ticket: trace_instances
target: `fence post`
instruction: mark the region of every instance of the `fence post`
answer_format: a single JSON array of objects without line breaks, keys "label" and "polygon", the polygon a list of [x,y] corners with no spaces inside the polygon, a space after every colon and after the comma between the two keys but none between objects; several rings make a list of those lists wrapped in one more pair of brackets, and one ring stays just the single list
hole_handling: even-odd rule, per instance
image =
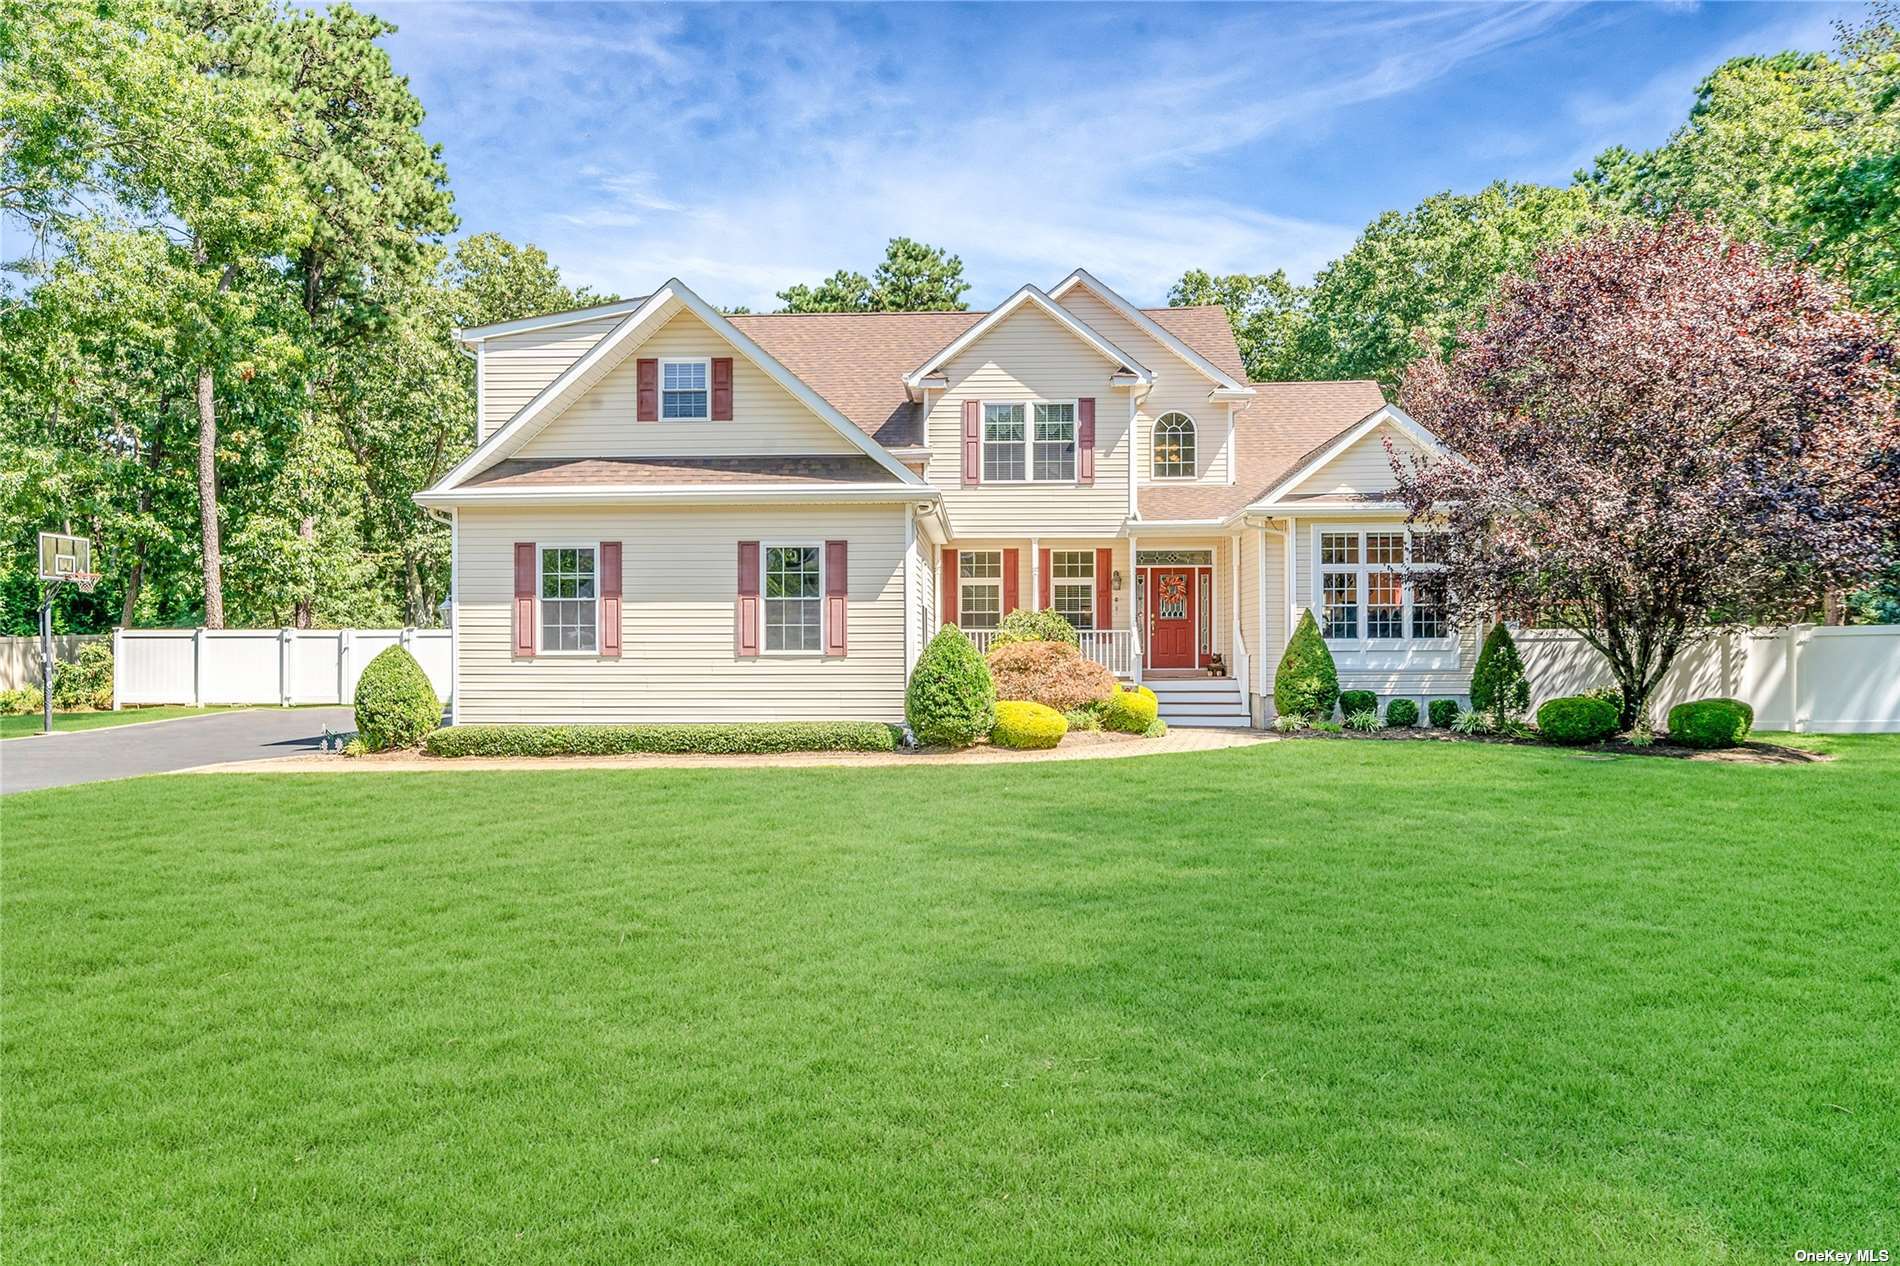
[{"label": "fence post", "polygon": [[287,707],[291,706],[291,662],[293,654],[292,648],[295,637],[295,631],[287,627],[280,629],[279,680],[279,707]]},{"label": "fence post", "polygon": [[399,644],[405,650],[413,654],[413,635],[415,631],[413,626],[404,625],[399,632]]},{"label": "fence post", "polygon": [[194,631],[193,644],[193,692],[192,707],[203,707],[204,644],[206,629],[200,626]]},{"label": "fence post", "polygon": [[115,625],[112,632],[113,672],[112,683],[112,711],[121,711],[119,683],[123,665],[122,648],[122,627]]},{"label": "fence post", "polygon": [[337,703],[341,705],[349,701],[347,686],[350,676],[350,662],[352,647],[352,630],[344,629],[339,631],[338,655]]}]

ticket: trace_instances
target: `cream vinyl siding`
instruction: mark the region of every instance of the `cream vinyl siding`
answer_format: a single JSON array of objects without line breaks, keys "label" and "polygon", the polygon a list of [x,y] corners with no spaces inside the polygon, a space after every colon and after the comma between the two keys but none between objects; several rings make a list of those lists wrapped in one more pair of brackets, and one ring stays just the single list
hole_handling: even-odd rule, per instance
[{"label": "cream vinyl siding", "polygon": [[1407,436],[1390,425],[1380,425],[1293,488],[1293,495],[1378,492],[1394,487],[1394,473],[1383,442],[1389,437],[1397,454],[1403,459],[1419,452],[1418,446]]},{"label": "cream vinyl siding", "polygon": [[[927,434],[930,457],[925,473],[941,491],[957,532],[975,536],[1063,535],[1069,537],[1109,536],[1118,532],[1128,512],[1128,394],[1109,381],[1117,366],[1038,309],[1025,304],[946,366],[948,390],[932,392]],[[993,483],[968,488],[962,484],[962,407],[964,400],[1063,402],[1086,397],[1096,399],[1095,481],[1092,486],[1049,483]]]},{"label": "cream vinyl siding", "polygon": [[[896,722],[903,718],[904,505],[883,506],[516,509],[463,507],[458,513],[459,720],[464,723],[860,719]],[[848,654],[840,659],[813,655],[739,659],[734,652],[738,541],[821,544],[833,538],[849,541]],[[618,660],[579,656],[512,659],[513,544],[518,541],[586,542],[617,539],[623,543],[623,655]]]},{"label": "cream vinyl siding", "polygon": [[[513,456],[524,458],[607,456],[689,456],[842,453],[861,451],[692,314],[682,309],[644,342],[635,347],[580,398],[529,438]],[[734,358],[734,418],[730,421],[640,423],[637,419],[637,360],[644,358],[714,358]]]},{"label": "cream vinyl siding", "polygon": [[544,388],[563,373],[625,316],[606,318],[488,338],[480,346],[482,390],[481,415],[478,426],[478,442],[500,428]]},{"label": "cream vinyl siding", "polygon": [[[1196,422],[1196,481],[1223,483],[1229,482],[1227,406],[1210,401],[1207,394],[1217,385],[1134,325],[1084,285],[1077,285],[1063,295],[1061,305],[1133,356],[1153,372],[1155,380],[1138,413],[1135,451],[1138,483],[1147,484],[1152,480],[1152,437],[1154,421],[1169,412],[1184,412]],[[1189,481],[1169,479],[1161,482],[1172,484]]]}]

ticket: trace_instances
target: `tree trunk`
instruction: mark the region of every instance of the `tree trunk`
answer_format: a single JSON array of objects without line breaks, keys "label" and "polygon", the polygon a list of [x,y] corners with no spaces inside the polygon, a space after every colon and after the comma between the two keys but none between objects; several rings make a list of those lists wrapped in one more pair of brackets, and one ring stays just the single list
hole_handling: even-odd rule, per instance
[{"label": "tree trunk", "polygon": [[[305,630],[314,626],[314,594],[306,593],[298,598],[294,605],[293,623],[295,627]],[[315,522],[314,515],[306,513],[300,522],[299,533],[300,539],[305,542],[306,564],[310,556],[310,543],[314,541],[315,533]]]},{"label": "tree trunk", "polygon": [[223,628],[224,614],[221,575],[221,550],[218,516],[218,493],[215,463],[216,438],[216,410],[213,371],[207,366],[200,368],[197,383],[197,402],[199,419],[198,468],[198,488],[200,500],[205,626],[211,628]]},{"label": "tree trunk", "polygon": [[421,572],[413,554],[405,554],[405,603],[407,611],[406,623],[415,627],[430,627],[431,613],[429,609],[429,597],[422,583]]},{"label": "tree trunk", "polygon": [[1824,624],[1831,626],[1841,626],[1846,624],[1846,608],[1844,591],[1837,589],[1828,589],[1824,595]]}]

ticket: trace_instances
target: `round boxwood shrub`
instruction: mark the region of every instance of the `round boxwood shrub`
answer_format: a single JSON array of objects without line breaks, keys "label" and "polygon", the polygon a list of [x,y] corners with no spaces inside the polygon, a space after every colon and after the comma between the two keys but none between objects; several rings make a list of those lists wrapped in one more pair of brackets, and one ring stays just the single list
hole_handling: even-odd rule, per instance
[{"label": "round boxwood shrub", "polygon": [[1278,714],[1320,719],[1330,718],[1339,695],[1336,665],[1310,609],[1303,613],[1276,671],[1274,689],[1275,710]]},{"label": "round boxwood shrub", "polygon": [[1018,608],[1010,612],[1001,619],[991,641],[991,649],[1021,642],[1062,642],[1073,647],[1079,647],[1079,635],[1073,625],[1063,616],[1052,609],[1031,611]]},{"label": "round boxwood shrub", "polygon": [[1433,699],[1428,706],[1430,724],[1437,728],[1451,728],[1457,720],[1461,710],[1456,699]]},{"label": "round boxwood shrub", "polygon": [[1416,702],[1407,698],[1394,698],[1388,702],[1385,712],[1386,723],[1389,727],[1404,728],[1415,726],[1419,719],[1419,709]]},{"label": "round boxwood shrub", "polygon": [[1495,722],[1506,722],[1528,708],[1530,694],[1528,681],[1522,661],[1508,628],[1500,620],[1486,637],[1473,673],[1470,695],[1473,710],[1487,715]]},{"label": "round boxwood shrub", "polygon": [[1747,702],[1725,697],[1712,697],[1676,705],[1670,709],[1667,718],[1667,729],[1671,740],[1681,745],[1706,749],[1729,748],[1745,742],[1752,727],[1753,709]]},{"label": "round boxwood shrub", "polygon": [[1377,711],[1377,697],[1375,692],[1367,690],[1345,690],[1339,694],[1339,706],[1342,716],[1348,717],[1360,713]]},{"label": "round boxwood shrub", "polygon": [[1117,689],[1101,706],[1103,728],[1121,733],[1146,734],[1156,723],[1158,712],[1158,701],[1153,691],[1143,685],[1130,690]]},{"label": "round boxwood shrub", "polygon": [[1115,677],[1105,666],[1081,657],[1075,645],[1058,641],[1023,641],[994,648],[986,658],[999,699],[1033,701],[1066,713],[1107,699],[1116,689]]},{"label": "round boxwood shrub", "polygon": [[991,733],[991,742],[996,745],[1017,750],[1036,750],[1056,747],[1067,731],[1068,725],[1060,712],[1041,704],[1024,700],[1004,700],[996,703],[996,723]]},{"label": "round boxwood shrub", "polygon": [[1584,695],[1551,699],[1537,709],[1536,719],[1540,737],[1549,742],[1566,745],[1580,745],[1602,741],[1615,735],[1619,725],[1619,713],[1616,706],[1600,698]]},{"label": "round boxwood shrub", "polygon": [[404,647],[390,646],[372,659],[359,678],[354,697],[356,727],[361,740],[373,751],[417,746],[441,723],[442,706],[421,666]]},{"label": "round boxwood shrub", "polygon": [[989,670],[967,637],[953,625],[945,624],[926,646],[911,677],[906,694],[906,716],[919,741],[927,745],[966,747],[990,732],[995,723],[995,687]]}]

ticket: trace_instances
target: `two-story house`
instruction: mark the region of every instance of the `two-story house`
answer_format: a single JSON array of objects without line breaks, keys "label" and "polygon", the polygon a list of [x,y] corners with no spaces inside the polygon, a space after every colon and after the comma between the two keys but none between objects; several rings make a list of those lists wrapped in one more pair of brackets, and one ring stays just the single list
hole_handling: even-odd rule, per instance
[{"label": "two-story house", "polygon": [[722,315],[675,279],[644,298],[458,331],[477,364],[478,442],[472,454],[419,499],[453,524],[454,718],[460,722],[902,719],[905,682],[925,642],[947,622],[981,645],[1013,608],[1056,608],[1082,631],[1083,651],[1124,677],[1154,685],[1173,724],[1261,724],[1271,717],[1272,673],[1301,611],[1315,611],[1348,686],[1419,699],[1465,694],[1474,649],[1412,566],[1429,562],[1429,536],[1410,532],[1393,500],[1389,444],[1402,453],[1436,449],[1436,441],[1367,382],[1250,383],[1221,308],[1139,309],[1080,269],[1047,292],[1028,284],[990,312]]}]

